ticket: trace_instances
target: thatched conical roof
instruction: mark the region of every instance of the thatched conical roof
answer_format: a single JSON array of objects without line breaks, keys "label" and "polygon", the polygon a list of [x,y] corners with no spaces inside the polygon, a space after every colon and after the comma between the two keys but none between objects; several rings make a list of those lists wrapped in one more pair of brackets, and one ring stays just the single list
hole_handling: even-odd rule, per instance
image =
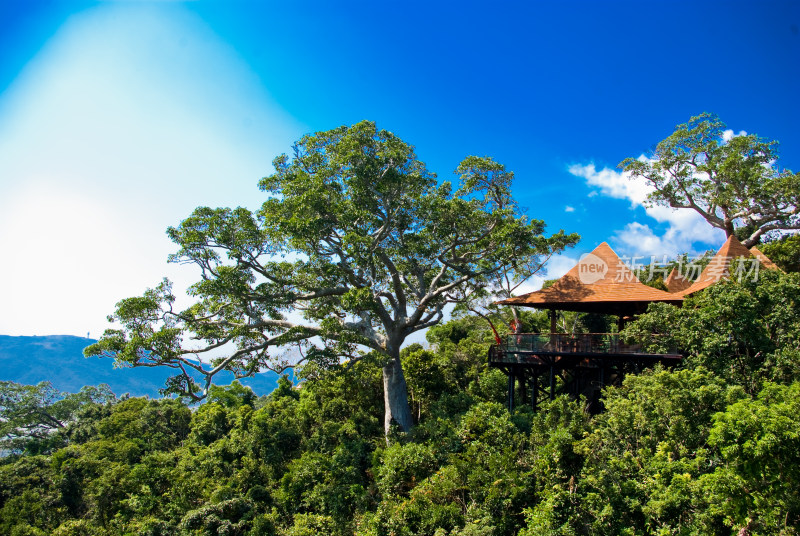
[{"label": "thatched conical roof", "polygon": [[538,291],[500,301],[499,304],[549,309],[621,315],[626,316],[643,312],[651,302],[681,303],[683,298],[642,284],[635,275],[621,260],[607,243],[603,242],[589,254],[582,258],[580,262],[551,286]]},{"label": "thatched conical roof", "polygon": [[675,294],[682,296],[687,296],[709,287],[722,279],[730,277],[731,269],[747,271],[741,275],[746,275],[753,267],[747,265],[746,261],[751,259],[759,263],[758,268],[778,269],[775,264],[756,248],[750,250],[739,241],[735,235],[731,235],[711,260],[694,283],[686,289]]}]

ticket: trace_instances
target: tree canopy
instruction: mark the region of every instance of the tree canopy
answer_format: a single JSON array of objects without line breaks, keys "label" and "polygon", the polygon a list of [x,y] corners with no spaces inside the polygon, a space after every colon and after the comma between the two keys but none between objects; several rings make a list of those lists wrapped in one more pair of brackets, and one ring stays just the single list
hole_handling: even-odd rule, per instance
[{"label": "tree canopy", "polygon": [[[282,370],[303,360],[335,365],[342,356],[353,362],[372,350],[382,356],[386,432],[394,422],[407,431],[412,423],[399,349],[409,335],[440,323],[446,305],[471,299],[501,276],[512,278],[528,273],[532,264],[576,242],[578,237],[561,231],[545,237],[545,223],[525,216],[510,193],[513,174],[489,157],[468,157],[457,167],[458,183],[438,182],[408,143],[367,121],[305,136],[294,145],[292,154],[279,156],[274,162],[275,172],[258,183],[268,197],[259,210],[202,207],[167,233],[179,248],[170,261],[197,264],[202,277],[190,290],[196,302],[184,311],[173,311],[174,296],[167,281],[139,297],[122,300],[111,319],[121,323],[121,329],[108,330],[99,342],[86,350],[87,355],[111,356],[125,366],[171,366],[176,372],[164,390],[197,400],[205,397],[214,374],[225,369],[244,376],[265,369]],[[202,366],[197,358],[213,355],[212,368]],[[274,349],[294,347],[294,358]]]},{"label": "tree canopy", "polygon": [[[522,400],[512,413],[505,407],[506,375],[486,364],[486,350],[493,336],[483,320],[470,316],[440,324],[427,332],[429,350],[411,344],[401,354],[419,421],[409,434],[392,434],[387,445],[382,424],[380,356],[374,351],[351,366],[319,370],[296,390],[284,379],[273,393],[256,399],[245,387],[214,387],[204,403],[192,411],[181,401],[134,398],[87,404],[66,426],[63,443],[50,449],[0,456],[0,533],[12,535],[216,535],[447,536],[717,534],[797,534],[800,526],[800,473],[796,455],[800,446],[800,384],[797,372],[766,381],[751,394],[693,358],[677,371],[657,369],[627,376],[621,386],[605,388],[605,412],[594,416],[584,412],[584,404],[565,395],[543,401],[535,414]],[[751,311],[730,308],[726,322],[735,326],[737,310],[748,323]],[[778,290],[775,280],[764,280],[764,294]]]},{"label": "tree canopy", "polygon": [[675,346],[685,357],[686,362],[694,366],[703,366],[731,383],[740,385],[751,394],[757,393],[765,381],[788,382],[800,376],[800,274],[785,274],[775,270],[762,270],[755,281],[751,278],[744,278],[741,282],[732,280],[722,281],[687,299],[681,307],[652,303],[646,312],[625,328],[626,334],[644,343],[648,351],[658,353]]},{"label": "tree canopy", "polygon": [[68,393],[59,391],[49,382],[42,382],[36,385],[25,385],[9,381],[0,381],[0,449],[12,452],[42,452],[66,442],[63,433],[72,422],[76,420],[82,409],[89,405],[110,402],[116,398],[105,383],[98,386],[85,386],[77,393]]},{"label": "tree canopy", "polygon": [[715,114],[703,113],[676,127],[674,133],[657,144],[652,154],[644,158],[627,158],[619,165],[635,179],[646,181],[653,189],[648,198],[652,204],[694,210],[713,226],[724,230],[729,237],[738,229],[742,229],[742,242],[749,247],[755,245],[765,233],[772,231],[800,229],[800,175],[778,166],[778,141],[765,139],[753,134],[732,135],[725,124]]},{"label": "tree canopy", "polygon": [[787,272],[800,272],[800,234],[785,235],[769,241],[759,246],[763,253],[783,270]]}]

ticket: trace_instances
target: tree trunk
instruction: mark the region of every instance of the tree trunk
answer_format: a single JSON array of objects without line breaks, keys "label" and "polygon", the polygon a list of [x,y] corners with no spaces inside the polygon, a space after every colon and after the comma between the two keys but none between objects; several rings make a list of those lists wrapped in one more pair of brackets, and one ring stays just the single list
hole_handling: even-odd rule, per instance
[{"label": "tree trunk", "polygon": [[726,238],[728,238],[733,235],[735,234],[734,222],[733,221],[728,219],[729,218],[725,218],[724,223],[724,230],[726,234]]},{"label": "tree trunk", "polygon": [[407,432],[411,429],[412,423],[412,419],[410,407],[408,401],[407,387],[399,356],[399,352],[392,352],[395,354],[383,368],[383,378],[385,413],[384,425],[385,429],[385,434],[388,436],[393,421],[398,424],[403,431]]}]

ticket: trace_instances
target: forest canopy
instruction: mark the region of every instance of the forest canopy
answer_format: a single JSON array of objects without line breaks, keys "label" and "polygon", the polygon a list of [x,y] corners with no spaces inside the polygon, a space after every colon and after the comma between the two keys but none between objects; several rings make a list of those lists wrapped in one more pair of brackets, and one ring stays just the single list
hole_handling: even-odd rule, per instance
[{"label": "forest canopy", "polygon": [[[648,370],[604,391],[605,412],[592,417],[581,402],[564,396],[543,402],[535,414],[521,399],[512,414],[505,404],[506,376],[486,366],[486,352],[494,337],[483,320],[471,315],[430,328],[427,349],[415,344],[401,351],[415,426],[409,434],[383,435],[380,356],[373,352],[352,365],[311,369],[299,388],[284,377],[275,392],[259,398],[243,386],[212,387],[206,401],[196,409],[171,399],[77,397],[63,428],[47,440],[33,433],[0,460],[0,532],[4,534],[296,535],[446,535],[798,534],[800,513],[800,274],[770,271],[755,281],[728,281],[707,289],[688,307],[656,306],[625,330],[630,334],[659,332],[673,335],[687,357],[677,370]],[[21,399],[4,398],[6,416],[31,405]],[[533,323],[538,319],[525,313],[522,322]]]}]

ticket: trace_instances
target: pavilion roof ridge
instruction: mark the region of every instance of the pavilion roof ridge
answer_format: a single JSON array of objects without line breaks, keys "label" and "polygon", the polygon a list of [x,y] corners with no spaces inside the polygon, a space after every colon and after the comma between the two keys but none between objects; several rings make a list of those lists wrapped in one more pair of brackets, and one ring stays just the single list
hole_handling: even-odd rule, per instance
[{"label": "pavilion roof ridge", "polygon": [[[583,256],[576,265],[557,281],[554,285],[566,278],[576,279],[582,284],[642,284],[634,272],[622,262],[620,258],[605,240],[597,246],[589,253]],[[598,278],[594,276],[601,273],[596,270],[602,270],[602,277]]]},{"label": "pavilion roof ridge", "polygon": [[768,257],[759,249],[755,246],[750,248],[751,255],[752,253],[765,268],[777,270],[782,272],[783,270]]}]

